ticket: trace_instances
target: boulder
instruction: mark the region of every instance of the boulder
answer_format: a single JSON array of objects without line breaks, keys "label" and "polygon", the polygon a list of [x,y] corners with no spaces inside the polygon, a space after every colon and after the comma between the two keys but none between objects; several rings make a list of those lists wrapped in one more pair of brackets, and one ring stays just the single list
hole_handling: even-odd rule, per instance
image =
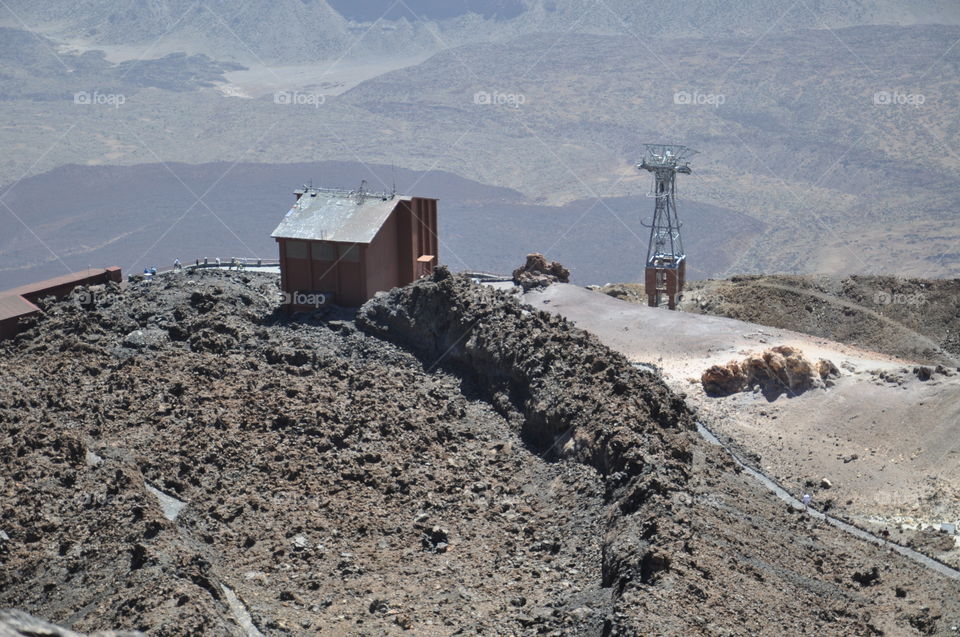
[{"label": "boulder", "polygon": [[701,375],[701,382],[706,393],[713,395],[729,395],[743,390],[747,383],[747,376],[739,364],[735,361],[730,361],[725,366],[713,365]]},{"label": "boulder", "polygon": [[758,353],[750,353],[741,361],[730,361],[723,366],[715,365],[707,369],[701,376],[701,383],[707,395],[720,396],[727,395],[750,388],[759,387],[764,390],[787,391],[797,393],[816,387],[826,387],[832,385],[827,379],[839,376],[839,370],[830,360],[821,359],[815,364],[808,360],[799,349],[789,346],[777,346]]},{"label": "boulder", "polygon": [[548,262],[544,255],[537,253],[527,254],[525,265],[513,271],[513,279],[514,283],[523,287],[524,291],[539,287],[546,287],[555,282],[569,283],[569,270],[557,262]]}]

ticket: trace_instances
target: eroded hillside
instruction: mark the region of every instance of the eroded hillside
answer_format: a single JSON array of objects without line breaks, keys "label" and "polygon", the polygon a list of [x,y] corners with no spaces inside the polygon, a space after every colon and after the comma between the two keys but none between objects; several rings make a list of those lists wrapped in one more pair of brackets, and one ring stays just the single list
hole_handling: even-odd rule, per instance
[{"label": "eroded hillside", "polygon": [[728,455],[698,438],[690,408],[655,375],[641,371],[566,320],[523,306],[510,296],[440,270],[436,276],[372,300],[355,319],[344,313],[288,321],[275,303],[275,277],[219,272],[172,275],[119,290],[79,291],[65,301],[46,303],[46,314],[15,340],[0,344],[0,449],[6,460],[0,474],[0,604],[85,631],[103,628],[138,629],[154,635],[201,634],[558,634],[948,634],[960,621],[960,585],[789,510],[736,469]]},{"label": "eroded hillside", "polygon": [[919,362],[960,366],[960,279],[920,279],[885,276],[854,276],[844,277],[817,275],[799,276],[777,275],[763,276],[735,276],[726,280],[701,281],[690,284],[680,308],[685,311],[717,315],[814,335]]}]

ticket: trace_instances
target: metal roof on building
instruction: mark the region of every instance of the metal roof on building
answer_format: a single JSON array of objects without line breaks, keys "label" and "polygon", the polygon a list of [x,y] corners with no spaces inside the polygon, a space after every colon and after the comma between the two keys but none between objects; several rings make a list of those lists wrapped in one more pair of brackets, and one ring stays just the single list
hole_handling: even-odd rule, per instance
[{"label": "metal roof on building", "polygon": [[308,188],[289,211],[270,236],[275,238],[316,240],[370,244],[399,202],[413,200],[410,196],[388,195],[374,195],[362,193],[347,193]]},{"label": "metal roof on building", "polygon": [[35,313],[41,311],[38,307],[21,296],[15,294],[0,296],[0,321],[6,320]]},{"label": "metal roof on building", "polygon": [[53,288],[60,286],[72,284],[77,285],[83,285],[88,283],[87,279],[91,279],[97,277],[102,277],[108,269],[98,268],[89,269],[35,282],[6,290],[0,291],[0,296],[28,296],[40,292],[44,292]]}]

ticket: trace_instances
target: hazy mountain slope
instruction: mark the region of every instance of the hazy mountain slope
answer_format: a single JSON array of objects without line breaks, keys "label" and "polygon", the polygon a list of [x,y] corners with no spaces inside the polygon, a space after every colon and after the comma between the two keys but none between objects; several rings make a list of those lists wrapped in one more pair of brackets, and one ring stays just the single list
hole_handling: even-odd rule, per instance
[{"label": "hazy mountain slope", "polygon": [[[0,159],[0,180],[6,183],[68,163],[93,164],[344,161],[394,165],[421,171],[441,169],[481,183],[518,190],[533,204],[565,205],[599,197],[641,197],[650,189],[650,178],[633,167],[643,141],[680,141],[698,149],[693,175],[681,179],[681,213],[713,206],[751,217],[745,224],[690,217],[686,232],[705,236],[719,231],[723,238],[708,248],[721,259],[691,252],[691,263],[708,265],[697,276],[766,272],[894,273],[922,277],[953,276],[960,267],[960,230],[954,220],[960,201],[960,162],[952,149],[960,146],[960,128],[953,114],[960,105],[957,26],[886,27],[866,26],[752,37],[641,39],[628,35],[537,34],[499,43],[473,44],[438,53],[419,65],[375,77],[347,92],[306,103],[284,103],[268,92],[258,99],[228,98],[203,86],[212,82],[227,91],[225,68],[207,59],[178,57],[113,67],[89,53],[81,58],[105,73],[70,72],[47,60],[34,78],[26,66],[14,67],[0,144],[11,151]],[[290,94],[315,95],[325,70],[291,79],[277,72],[272,81]],[[75,104],[73,91],[122,92],[123,107]],[[506,220],[518,236],[534,234],[544,223],[526,215]],[[593,283],[634,277],[620,270],[587,278]],[[26,235],[13,215],[29,220],[27,210],[0,211]],[[557,238],[580,218],[557,218]],[[486,257],[505,245],[475,246]],[[604,241],[603,235],[584,244],[583,252]],[[714,99],[714,104],[683,102],[689,100]],[[617,222],[600,206],[601,217]],[[34,43],[31,56],[44,54]]]},{"label": "hazy mountain slope", "polygon": [[89,97],[92,92],[104,95],[127,95],[143,88],[158,88],[175,92],[190,91],[224,81],[224,72],[245,68],[237,64],[215,61],[203,54],[187,55],[183,53],[171,53],[161,58],[115,63],[108,61],[101,51],[88,51],[82,54],[57,50],[56,43],[46,38],[24,30],[0,27],[0,101],[25,100],[31,101],[74,102],[80,92]]},{"label": "hazy mountain slope", "polygon": [[388,20],[410,19],[412,15],[422,20],[442,20],[464,16],[472,13],[487,19],[505,20],[517,17],[527,11],[529,2],[521,0],[408,0],[401,2],[382,0],[368,0],[360,3],[349,0],[328,0],[328,4],[348,20],[359,22],[375,21],[379,19]]},{"label": "hazy mountain slope", "polygon": [[134,0],[122,0],[106,3],[95,0],[43,3],[15,2],[0,8],[0,17],[6,24],[40,30],[69,44],[128,45],[142,46],[142,51],[130,57],[152,57],[173,51],[200,52],[219,58],[251,61],[262,57],[272,60],[300,60],[315,57],[335,57],[352,40],[345,20],[323,2],[303,2],[299,0],[279,0],[266,4],[255,0],[191,2],[187,0],[162,0],[145,3]]},{"label": "hazy mountain slope", "polygon": [[639,35],[709,35],[751,34],[757,36],[767,33],[812,28],[839,28],[862,25],[908,25],[920,23],[960,24],[960,6],[948,0],[924,0],[920,2],[904,3],[893,0],[818,0],[798,2],[787,0],[750,0],[734,3],[711,0],[696,0],[671,4],[668,11],[662,4],[648,1],[612,0],[597,3],[590,0],[561,0],[554,2],[544,0],[536,4],[544,7],[555,6],[559,22],[604,26],[615,31],[627,28]]},{"label": "hazy mountain slope", "polygon": [[[576,201],[564,206],[535,205],[516,191],[479,184],[443,171],[422,172],[345,162],[303,164],[263,164],[141,165],[129,167],[66,166],[22,181],[8,193],[0,189],[0,197],[32,223],[30,231],[14,221],[0,238],[0,290],[102,263],[118,264],[127,272],[154,265],[169,266],[173,259],[249,257],[277,258],[277,244],[268,236],[291,204],[293,189],[310,180],[317,185],[355,187],[365,177],[370,188],[390,190],[394,179],[400,192],[440,198],[440,257],[454,268],[510,273],[528,251],[543,250],[572,269],[573,280],[582,284],[640,278],[648,231],[641,224],[650,204],[646,196]],[[714,276],[730,266],[744,236],[763,229],[748,216],[702,203],[684,207],[683,216],[691,229],[686,238],[692,276]],[[69,205],[64,205],[63,192],[70,192]],[[204,204],[195,203],[204,194]]]},{"label": "hazy mountain slope", "polygon": [[268,5],[251,0],[232,2],[215,0],[193,3],[188,0],[155,0],[149,3],[125,0],[107,4],[93,0],[36,3],[23,0],[12,0],[0,9],[0,21],[10,26],[28,26],[80,45],[144,45],[148,49],[133,56],[150,55],[149,51],[202,53],[231,60],[297,63],[338,57],[348,51],[352,56],[407,54],[486,40],[497,41],[535,32],[629,34],[641,37],[759,35],[811,28],[839,28],[862,25],[960,24],[960,6],[946,0],[925,0],[907,5],[891,0],[823,0],[812,2],[750,0],[733,4],[706,0],[677,3],[665,12],[660,4],[649,2],[569,0],[463,0],[443,3],[436,0],[378,1],[368,2],[279,0]]},{"label": "hazy mountain slope", "polygon": [[[485,180],[514,185],[537,183],[536,193],[553,198],[588,189],[646,192],[649,178],[633,171],[628,159],[636,158],[642,141],[679,140],[701,151],[693,160],[694,175],[681,179],[683,197],[739,209],[769,224],[770,234],[744,254],[734,271],[832,271],[840,265],[861,271],[897,269],[923,275],[957,271],[955,213],[960,187],[957,158],[950,150],[960,139],[950,108],[959,103],[956,56],[943,56],[960,34],[954,27],[864,27],[833,33],[819,31],[770,37],[762,41],[687,39],[656,43],[660,49],[677,51],[666,60],[652,59],[635,39],[569,35],[561,41],[547,34],[515,41],[508,46],[475,46],[437,55],[414,69],[400,70],[365,83],[344,95],[342,99],[379,116],[400,116],[415,122],[434,117],[471,151],[469,171]],[[429,75],[453,78],[426,112],[415,107],[416,87]],[[521,108],[474,105],[475,93],[524,96]],[[923,95],[923,105],[882,104],[883,95]],[[723,97],[720,105],[677,103],[676,95]],[[504,144],[479,143],[499,126],[507,133]]]}]

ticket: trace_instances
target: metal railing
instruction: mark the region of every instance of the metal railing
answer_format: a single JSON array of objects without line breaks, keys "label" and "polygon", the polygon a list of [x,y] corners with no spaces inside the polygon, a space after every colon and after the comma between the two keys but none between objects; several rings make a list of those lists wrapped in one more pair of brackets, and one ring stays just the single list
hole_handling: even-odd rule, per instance
[{"label": "metal railing", "polygon": [[193,262],[182,263],[179,268],[175,266],[156,268],[155,273],[151,267],[150,272],[135,272],[127,275],[127,281],[136,276],[153,276],[179,271],[190,271],[206,269],[253,270],[260,268],[274,268],[279,267],[280,263],[279,259],[246,258],[240,257],[231,257],[230,259],[210,258],[206,257],[202,259],[197,259]]},{"label": "metal railing", "polygon": [[188,263],[183,265],[184,269],[224,268],[233,269],[241,268],[276,267],[280,265],[279,259],[271,259],[231,257],[229,260],[217,258],[212,259],[206,258],[202,260],[198,259],[193,263]]}]

